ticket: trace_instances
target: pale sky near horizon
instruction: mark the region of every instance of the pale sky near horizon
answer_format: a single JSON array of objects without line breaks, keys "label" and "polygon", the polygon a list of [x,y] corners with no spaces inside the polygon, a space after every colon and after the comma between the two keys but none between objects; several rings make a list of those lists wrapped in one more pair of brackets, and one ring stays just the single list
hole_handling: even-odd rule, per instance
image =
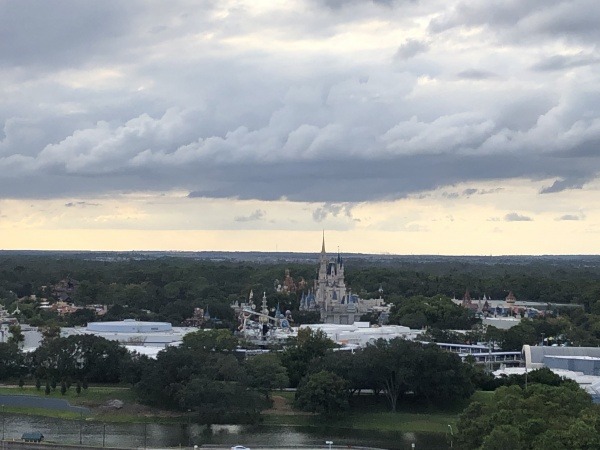
[{"label": "pale sky near horizon", "polygon": [[324,229],[329,251],[405,254],[600,254],[600,65],[600,4],[595,0],[306,0],[104,1],[100,2],[23,0],[0,2],[0,249],[319,251]]}]

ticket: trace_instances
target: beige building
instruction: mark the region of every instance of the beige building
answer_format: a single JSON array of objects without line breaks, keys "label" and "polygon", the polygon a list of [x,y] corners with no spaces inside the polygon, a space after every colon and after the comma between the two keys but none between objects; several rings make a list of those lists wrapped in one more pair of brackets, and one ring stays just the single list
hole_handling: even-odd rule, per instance
[{"label": "beige building", "polygon": [[322,323],[343,324],[351,324],[360,321],[361,316],[375,308],[381,308],[385,305],[382,298],[365,300],[352,293],[345,283],[344,273],[345,267],[343,259],[339,253],[336,257],[328,257],[325,248],[325,240],[323,236],[322,248],[319,257],[318,277],[314,282],[313,289],[306,294],[303,293],[300,304],[300,309],[307,311],[319,311]]}]

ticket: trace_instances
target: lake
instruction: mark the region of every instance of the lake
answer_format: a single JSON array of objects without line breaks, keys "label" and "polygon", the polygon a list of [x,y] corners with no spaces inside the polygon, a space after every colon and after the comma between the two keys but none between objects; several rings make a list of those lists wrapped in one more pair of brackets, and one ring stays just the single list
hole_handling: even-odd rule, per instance
[{"label": "lake", "polygon": [[84,445],[101,445],[122,447],[141,448],[145,446],[157,448],[200,445],[208,444],[227,447],[235,445],[280,447],[297,446],[310,446],[326,449],[325,441],[333,441],[334,446],[363,446],[399,450],[411,450],[411,444],[415,443],[415,450],[436,450],[450,448],[448,436],[430,433],[387,433],[331,428],[249,425],[214,425],[209,427],[193,424],[161,424],[152,423],[142,424],[121,424],[86,421],[74,421],[43,417],[8,414],[4,417],[3,426],[5,439],[20,439],[23,432],[38,431],[45,435],[47,441],[77,444],[81,441]]}]

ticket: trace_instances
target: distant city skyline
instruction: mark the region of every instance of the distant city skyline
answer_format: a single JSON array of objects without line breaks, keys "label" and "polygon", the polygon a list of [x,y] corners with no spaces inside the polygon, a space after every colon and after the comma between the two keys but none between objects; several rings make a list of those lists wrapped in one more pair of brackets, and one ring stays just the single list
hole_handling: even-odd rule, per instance
[{"label": "distant city skyline", "polygon": [[141,0],[83,3],[75,0],[53,3],[26,0],[0,3],[0,99],[0,249],[105,250],[214,250],[318,252],[323,229],[331,252],[409,254],[478,255],[600,254],[600,49],[600,4],[591,0],[472,1],[414,0],[245,0],[148,2]]}]

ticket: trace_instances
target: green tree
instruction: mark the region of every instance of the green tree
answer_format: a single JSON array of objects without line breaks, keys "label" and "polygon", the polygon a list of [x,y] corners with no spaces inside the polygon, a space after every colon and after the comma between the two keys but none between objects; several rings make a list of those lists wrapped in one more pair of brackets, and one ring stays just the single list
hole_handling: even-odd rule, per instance
[{"label": "green tree", "polygon": [[403,325],[412,328],[417,328],[432,327],[442,329],[468,329],[479,321],[473,317],[473,314],[467,309],[453,303],[450,298],[438,295],[428,297],[420,295],[411,297],[397,301],[392,307],[390,314],[389,323]]},{"label": "green tree", "polygon": [[24,342],[25,338],[21,328],[19,324],[14,324],[9,326],[9,330],[10,336],[7,343],[11,343],[19,345],[23,342]]},{"label": "green tree", "polygon": [[531,383],[526,390],[517,385],[497,388],[490,402],[484,404],[474,402],[468,406],[459,418],[457,440],[461,449],[493,449],[506,448],[506,442],[512,436],[513,443],[507,448],[529,449],[598,448],[597,444],[600,427],[600,411],[597,406],[592,404],[591,399],[587,393],[574,384],[563,384],[559,386],[553,386]]},{"label": "green tree", "polygon": [[245,365],[249,381],[249,386],[256,389],[264,394],[268,400],[270,392],[274,389],[281,389],[289,386],[289,379],[286,368],[282,364],[280,359],[277,354],[270,353],[250,357],[247,361]]},{"label": "green tree", "polygon": [[372,383],[378,385],[385,395],[390,405],[392,412],[396,412],[398,401],[401,395],[410,390],[410,383],[412,376],[412,369],[415,363],[414,358],[415,352],[419,351],[421,345],[400,339],[394,339],[390,341],[379,339],[374,343],[368,345],[358,353],[370,362],[372,370],[370,374],[373,378]]},{"label": "green tree", "polygon": [[201,330],[191,333],[185,335],[183,339],[183,346],[192,350],[205,352],[208,351],[214,351],[218,352],[235,350],[239,343],[237,338],[229,330],[223,329],[216,330]]},{"label": "green tree", "polygon": [[114,341],[109,341],[103,338],[91,335],[76,335],[63,338],[58,338],[45,342],[31,355],[36,368],[36,376],[54,379],[80,379],[87,378],[92,381],[99,382],[120,382],[120,369],[123,360],[130,357],[127,350]]},{"label": "green tree", "polygon": [[521,440],[521,436],[518,428],[513,427],[509,425],[499,425],[492,430],[484,439],[480,450],[503,450],[510,449],[519,450],[524,449]]},{"label": "green tree", "polygon": [[309,373],[315,373],[323,370],[334,373],[348,382],[348,387],[350,396],[358,392],[362,389],[373,389],[377,394],[378,390],[376,385],[370,383],[370,364],[363,358],[363,354],[359,352],[355,354],[348,351],[336,351],[326,353],[323,357],[314,360],[309,369]]},{"label": "green tree", "polygon": [[56,325],[50,325],[42,328],[42,332],[43,340],[51,340],[60,337],[60,327]]},{"label": "green tree", "polygon": [[294,387],[298,386],[299,382],[308,372],[309,366],[314,359],[321,357],[336,346],[334,342],[330,340],[324,332],[320,330],[314,331],[308,328],[298,330],[298,335],[295,343],[287,347],[282,354],[282,362],[287,370],[290,382],[290,386]]},{"label": "green tree", "polygon": [[333,373],[326,371],[321,371],[317,373],[309,375],[298,387],[295,397],[295,405],[302,410],[328,415],[348,408],[348,394],[347,381]]},{"label": "green tree", "polygon": [[0,343],[0,380],[4,380],[8,378],[13,378],[21,375],[22,369],[24,365],[24,355],[16,343],[12,342]]}]

